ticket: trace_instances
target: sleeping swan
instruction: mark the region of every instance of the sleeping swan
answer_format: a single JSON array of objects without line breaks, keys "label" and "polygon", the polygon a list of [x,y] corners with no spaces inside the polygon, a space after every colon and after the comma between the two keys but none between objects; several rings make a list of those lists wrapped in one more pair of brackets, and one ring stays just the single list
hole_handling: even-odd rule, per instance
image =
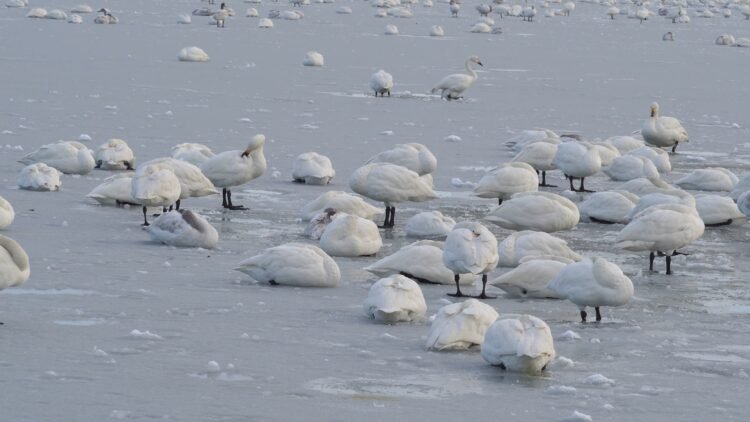
[{"label": "sleeping swan", "polygon": [[29,257],[23,248],[14,240],[8,237],[0,235],[0,290],[21,285],[27,281],[30,275]]},{"label": "sleeping swan", "polygon": [[153,240],[159,242],[172,246],[187,247],[198,247],[206,249],[212,249],[218,244],[218,232],[212,225],[208,223],[204,217],[189,210],[178,210],[164,213],[152,221],[151,225],[146,228],[146,229]]},{"label": "sleeping swan", "polygon": [[370,318],[382,323],[391,324],[399,322],[409,322],[424,319],[427,307],[422,291],[418,284],[412,280],[401,275],[394,275],[381,279],[372,285],[363,306],[365,314]]},{"label": "sleeping swan", "polygon": [[339,268],[335,261],[317,246],[298,243],[289,243],[270,248],[260,254],[241,261],[239,265],[235,270],[245,273],[258,282],[266,282],[272,285],[285,285],[305,287],[335,287],[339,283],[341,276]]},{"label": "sleeping swan", "polygon": [[[454,284],[454,273],[443,264],[443,254],[444,242],[422,240],[407,245],[363,269],[377,276],[383,277],[394,274],[399,274],[423,283],[450,285]],[[476,277],[470,273],[459,274],[459,283],[465,285],[472,285]]]},{"label": "sleeping swan", "polygon": [[516,318],[498,319],[486,331],[484,341],[481,347],[481,355],[487,362],[504,370],[526,373],[535,375],[546,369],[547,364],[556,356],[553,344],[553,339],[550,328],[542,319],[529,315],[522,315]]}]

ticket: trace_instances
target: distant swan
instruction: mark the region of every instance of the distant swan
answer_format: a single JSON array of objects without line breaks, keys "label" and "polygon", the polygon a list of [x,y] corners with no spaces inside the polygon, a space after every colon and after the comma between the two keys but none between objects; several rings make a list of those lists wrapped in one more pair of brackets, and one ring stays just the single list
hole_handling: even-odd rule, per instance
[{"label": "distant swan", "polygon": [[339,283],[341,276],[339,268],[335,261],[317,246],[298,243],[289,243],[270,248],[260,254],[241,261],[239,265],[235,270],[245,273],[258,282],[264,283],[306,287],[335,287]]},{"label": "distant swan", "polygon": [[409,322],[424,319],[427,307],[422,291],[418,284],[412,280],[401,275],[396,274],[386,278],[381,279],[372,285],[363,306],[365,314],[370,318],[383,323],[390,324],[401,322]]},{"label": "distant swan", "polygon": [[678,119],[671,117],[664,117],[659,115],[659,104],[655,102],[651,106],[651,115],[643,124],[641,133],[645,141],[650,144],[659,147],[672,147],[673,154],[680,142],[688,142],[689,138],[687,132]]},{"label": "distant swan", "polygon": [[0,290],[21,285],[27,281],[30,275],[29,257],[23,248],[14,240],[8,237],[0,235]]},{"label": "distant swan", "polygon": [[329,208],[334,209],[340,212],[365,218],[372,220],[378,215],[383,214],[383,210],[371,205],[359,197],[342,191],[329,191],[322,194],[314,200],[302,207],[300,214],[302,221],[309,221]]},{"label": "distant swan", "polygon": [[440,309],[432,322],[426,343],[426,348],[434,350],[464,350],[483,343],[486,331],[489,327],[499,316],[493,307],[474,299],[468,299],[463,302],[446,305]]},{"label": "distant swan", "polygon": [[391,96],[391,90],[393,87],[393,78],[391,74],[381,69],[377,72],[372,75],[370,79],[370,88],[373,90],[376,97],[377,97],[379,93],[381,97],[386,95]]},{"label": "distant swan", "polygon": [[217,187],[223,188],[223,197],[222,206],[227,209],[234,210],[248,209],[241,205],[233,205],[231,198],[231,187],[242,185],[262,175],[266,170],[267,165],[263,150],[266,138],[262,133],[253,137],[244,151],[234,150],[222,152],[210,158],[201,165],[201,169],[205,175]]},{"label": "distant swan", "polygon": [[[443,264],[443,252],[444,242],[422,240],[404,246],[394,253],[364,268],[367,271],[378,276],[383,277],[393,274],[400,274],[420,282],[426,283],[450,285],[455,283],[453,272]],[[472,285],[476,277],[470,273],[459,274],[459,283],[463,285]]]},{"label": "distant swan", "polygon": [[461,94],[473,84],[477,78],[477,74],[469,64],[474,63],[483,66],[482,62],[478,56],[471,56],[466,60],[465,65],[466,73],[460,73],[452,74],[442,79],[431,91],[433,93],[440,91],[441,93],[441,97],[450,100],[462,98]]},{"label": "distant swan", "polygon": [[553,344],[553,339],[550,328],[542,319],[529,315],[522,315],[516,318],[498,319],[487,329],[484,341],[481,347],[481,355],[487,362],[504,370],[532,374],[537,374],[546,369],[547,365],[556,355]]},{"label": "distant swan", "polygon": [[152,221],[151,225],[146,229],[153,240],[167,245],[185,247],[198,247],[206,249],[212,249],[218,244],[218,232],[212,225],[208,223],[204,217],[189,210],[179,210],[164,213]]},{"label": "distant swan", "polygon": [[102,8],[97,11],[103,14],[98,16],[94,19],[94,23],[99,24],[116,24],[120,21],[116,16],[112,15],[109,10],[105,8]]}]

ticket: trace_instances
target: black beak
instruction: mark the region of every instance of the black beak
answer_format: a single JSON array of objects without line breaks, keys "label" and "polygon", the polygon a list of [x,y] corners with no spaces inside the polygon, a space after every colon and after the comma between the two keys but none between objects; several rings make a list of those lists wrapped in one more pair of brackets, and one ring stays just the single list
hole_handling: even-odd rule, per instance
[{"label": "black beak", "polygon": [[483,65],[481,61],[478,61],[477,64],[483,67]]}]

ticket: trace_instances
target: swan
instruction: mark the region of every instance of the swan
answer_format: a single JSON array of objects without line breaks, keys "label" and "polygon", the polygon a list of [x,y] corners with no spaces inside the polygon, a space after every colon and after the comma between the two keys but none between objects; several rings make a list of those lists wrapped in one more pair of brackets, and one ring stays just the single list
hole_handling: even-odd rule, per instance
[{"label": "swan", "polygon": [[564,297],[547,288],[547,284],[567,265],[576,261],[567,258],[552,256],[532,256],[523,259],[520,265],[512,270],[490,281],[489,284],[499,288],[506,292],[508,297],[523,298],[543,298],[560,299]]},{"label": "swan", "polygon": [[292,177],[294,182],[303,183],[311,185],[327,185],[335,175],[335,171],[329,158],[323,155],[318,154],[314,152],[308,152],[299,155],[295,160],[293,164]]},{"label": "swan", "polygon": [[439,211],[420,212],[413,216],[406,221],[405,228],[406,235],[410,237],[445,237],[454,227],[456,223],[454,219],[444,215]]},{"label": "swan", "polygon": [[570,1],[563,4],[563,12],[565,16],[569,16],[575,9],[576,5],[574,2]]},{"label": "swan", "polygon": [[44,17],[44,18],[54,20],[67,20],[68,16],[65,12],[59,9],[53,9],[48,12]]},{"label": "swan", "polygon": [[246,274],[258,282],[267,282],[272,285],[285,285],[305,287],[336,287],[340,281],[341,276],[339,268],[335,261],[317,246],[313,245],[297,243],[288,243],[267,249],[263,253],[241,261],[239,265],[235,270]]},{"label": "swan", "polygon": [[657,169],[654,165],[652,161],[645,157],[627,154],[616,158],[611,165],[603,170],[612,180],[619,181],[627,181],[643,177],[647,178],[656,177],[660,177]]},{"label": "swan", "polygon": [[535,170],[531,165],[523,162],[510,162],[501,164],[496,167],[483,176],[474,190],[474,195],[483,198],[498,198],[498,204],[502,204],[504,200],[509,199],[515,194],[521,192],[534,192],[538,191],[539,180]]},{"label": "swan", "polygon": [[61,188],[60,174],[58,170],[45,164],[40,162],[40,163],[31,164],[23,168],[20,172],[17,178],[17,184],[22,189],[36,191],[57,191]]},{"label": "swan", "polygon": [[460,4],[455,0],[451,0],[449,4],[449,8],[452,17],[457,18],[460,10]]},{"label": "swan", "polygon": [[220,8],[216,12],[212,13],[212,17],[216,23],[216,27],[225,27],[225,22],[226,18],[230,16],[229,10],[226,9],[225,3],[221,3]]},{"label": "swan", "polygon": [[541,181],[537,186],[552,187],[556,187],[556,185],[547,184],[546,179],[546,171],[558,169],[554,163],[554,159],[557,153],[558,148],[558,144],[549,142],[539,141],[526,144],[511,161],[516,162],[522,162],[531,165],[537,173],[541,172]]},{"label": "swan", "polygon": [[467,299],[466,301],[447,305],[440,309],[432,322],[426,343],[426,348],[439,351],[444,350],[464,350],[483,343],[486,331],[489,327],[499,316],[493,307],[474,299]]},{"label": "swan", "polygon": [[95,200],[102,205],[109,205],[120,206],[128,204],[133,205],[141,205],[132,195],[132,185],[133,173],[122,173],[106,178],[103,183],[97,186],[86,196]]},{"label": "swan", "polygon": [[647,8],[643,7],[639,7],[635,12],[635,18],[639,19],[639,23],[641,24],[650,17],[650,12]]},{"label": "swan", "polygon": [[730,34],[723,34],[716,38],[715,43],[717,45],[725,45],[729,46],[734,45],[736,41],[734,36]]},{"label": "swan", "polygon": [[528,144],[539,141],[547,141],[556,143],[560,143],[560,138],[558,134],[551,130],[547,129],[533,129],[531,130],[522,130],[521,132],[514,136],[506,142],[509,146],[513,146],[516,151],[520,151],[522,149]]},{"label": "swan", "polygon": [[696,195],[695,200],[696,208],[706,227],[712,226],[712,227],[732,224],[734,220],[746,217],[740,210],[737,205],[731,198],[714,195]]},{"label": "swan", "polygon": [[[423,240],[409,244],[363,269],[377,276],[383,277],[393,274],[400,274],[420,282],[434,284],[451,285],[455,283],[453,272],[443,264],[443,254],[444,242],[428,240]],[[474,283],[475,277],[472,273],[459,274],[459,283],[463,285],[470,285]]]},{"label": "swan", "polygon": [[600,156],[601,166],[602,168],[610,166],[616,158],[622,156],[618,149],[614,146],[608,143],[601,143],[592,143],[594,148]]},{"label": "swan", "polygon": [[547,365],[556,355],[553,344],[553,339],[550,328],[542,319],[529,315],[522,315],[516,318],[506,318],[495,321],[486,331],[484,341],[481,347],[481,355],[487,362],[504,370],[532,374],[538,374],[546,369]]},{"label": "swan", "polygon": [[614,136],[606,139],[604,142],[613,145],[621,154],[625,154],[633,150],[641,147],[645,145],[645,143],[643,140],[635,138],[631,136]]},{"label": "swan", "polygon": [[418,284],[412,280],[401,275],[396,274],[379,280],[371,286],[363,305],[365,314],[370,318],[382,323],[391,324],[399,322],[410,322],[424,319],[427,307],[422,291]]},{"label": "swan", "polygon": [[626,191],[616,190],[594,193],[578,205],[581,221],[608,224],[625,224],[630,221],[629,215],[635,207],[639,200],[638,196]]},{"label": "swan", "polygon": [[448,296],[460,297],[464,296],[460,290],[459,275],[469,273],[477,275],[482,273],[482,292],[477,298],[485,299],[494,298],[486,295],[487,274],[496,268],[498,263],[498,243],[494,235],[482,224],[475,222],[463,222],[456,225],[454,229],[448,234],[443,251],[443,262],[446,267],[453,271],[457,292]]},{"label": "swan", "polygon": [[185,161],[179,160],[169,157],[164,157],[151,160],[139,166],[136,170],[136,177],[140,173],[142,169],[149,166],[163,168],[172,171],[179,181],[181,188],[179,198],[175,205],[179,210],[181,200],[193,197],[201,197],[215,194],[219,194],[215,187],[199,168]]},{"label": "swan", "polygon": [[27,13],[26,17],[31,18],[41,18],[39,19],[46,17],[47,13],[47,10],[43,8],[33,8]]},{"label": "swan", "polygon": [[217,187],[221,187],[223,199],[222,206],[227,209],[234,210],[248,209],[241,205],[233,205],[231,198],[231,187],[242,185],[260,176],[265,172],[267,165],[263,150],[266,138],[263,134],[258,134],[253,137],[244,151],[234,150],[222,152],[210,158],[201,165],[201,169],[208,179]]},{"label": "swan", "polygon": [[68,22],[68,23],[75,24],[82,24],[83,22],[83,20],[81,16],[76,14],[73,14],[69,17]]},{"label": "swan", "polygon": [[580,220],[580,216],[577,206],[571,201],[559,195],[547,192],[525,192],[517,194],[484,217],[488,221],[510,230],[530,230],[550,232],[569,230],[575,227]]},{"label": "swan", "polygon": [[432,173],[437,169],[437,160],[433,153],[424,145],[419,143],[409,143],[407,144],[398,144],[391,149],[379,153],[368,160],[365,164],[374,163],[389,163],[402,166],[415,172],[421,176]]},{"label": "swan", "polygon": [[304,234],[314,240],[319,240],[326,228],[337,215],[338,211],[332,208],[327,208],[321,213],[309,221],[309,222],[304,231]]},{"label": "swan", "polygon": [[750,173],[745,173],[738,181],[730,193],[731,198],[736,201],[742,193],[750,189]]},{"label": "swan", "polygon": [[80,4],[82,5],[77,5],[70,9],[70,12],[73,13],[84,14],[93,13],[93,9],[91,6],[84,4]]},{"label": "swan", "polygon": [[474,63],[480,66],[483,66],[481,59],[477,56],[470,56],[465,63],[465,67],[466,73],[458,73],[447,76],[440,81],[430,92],[434,93],[440,90],[441,94],[441,98],[449,100],[464,98],[460,95],[473,84],[477,78],[477,72],[471,67],[471,63]]},{"label": "swan", "polygon": [[197,16],[211,16],[214,12],[213,8],[207,7],[203,7],[201,8],[195,9],[192,11],[192,15]]},{"label": "swan", "polygon": [[273,28],[274,25],[272,20],[267,18],[261,18],[258,23],[258,27],[261,28],[266,29]]},{"label": "swan", "polygon": [[566,266],[558,274],[547,286],[550,290],[554,291],[579,307],[582,322],[586,322],[586,307],[594,307],[596,312],[596,322],[601,321],[600,306],[622,306],[630,301],[635,291],[632,282],[616,264],[612,263],[601,257],[594,256]]},{"label": "swan", "polygon": [[259,17],[259,13],[257,9],[255,8],[248,8],[246,12],[246,17],[252,17],[254,18]]},{"label": "swan", "polygon": [[6,236],[0,235],[0,290],[21,285],[27,281],[30,275],[29,257],[23,248],[14,240]]},{"label": "swan", "polygon": [[144,219],[144,227],[149,225],[146,214],[148,206],[165,208],[174,204],[179,200],[181,193],[181,187],[179,179],[171,169],[156,165],[146,165],[141,166],[132,178],[131,187],[131,194],[136,203],[141,203]]},{"label": "swan", "polygon": [[640,197],[649,193],[662,192],[673,189],[675,188],[660,178],[639,178],[631,180],[619,186],[618,189],[630,192]]},{"label": "swan", "polygon": [[493,10],[492,5],[491,5],[484,3],[480,4],[475,7],[480,16],[488,16],[492,11]]},{"label": "swan", "polygon": [[95,167],[95,160],[93,155],[89,149],[78,141],[60,141],[59,142],[42,146],[37,150],[26,155],[18,161],[23,164],[29,164],[41,162],[66,174],[74,174],[85,175],[92,171]]},{"label": "swan", "polygon": [[694,208],[696,207],[696,202],[694,197],[689,193],[680,189],[670,189],[665,191],[651,193],[641,196],[633,209],[628,216],[628,220],[630,220],[638,214],[651,206],[665,204],[679,204]]},{"label": "swan", "polygon": [[437,25],[433,25],[430,30],[430,36],[437,37],[443,37],[445,34],[444,30],[441,26]]},{"label": "swan", "polygon": [[679,204],[663,204],[650,207],[633,217],[630,223],[619,232],[615,246],[628,251],[649,251],[649,269],[653,272],[653,264],[656,254],[666,257],[667,275],[671,274],[671,257],[682,253],[676,250],[689,244],[703,235],[705,226],[695,208]]},{"label": "swan", "polygon": [[177,17],[177,23],[180,24],[190,24],[192,23],[192,19],[190,15],[186,14],[179,14]]},{"label": "swan", "polygon": [[187,247],[197,247],[207,249],[213,249],[217,244],[219,239],[217,230],[202,216],[189,210],[177,210],[164,213],[153,220],[151,224],[146,229],[153,240],[170,246]]},{"label": "swan", "polygon": [[498,244],[498,254],[499,258],[498,265],[502,267],[514,267],[518,266],[523,262],[525,258],[536,256],[557,257],[569,259],[575,261],[579,261],[582,257],[568,247],[566,241],[544,232],[530,231],[522,231],[513,233]]},{"label": "swan", "polygon": [[327,225],[320,238],[320,247],[329,255],[346,257],[367,256],[376,254],[380,249],[382,245],[382,240],[377,226],[373,221],[353,215],[341,213],[337,213],[336,217]]},{"label": "swan", "polygon": [[732,191],[740,179],[730,171],[724,168],[716,167],[710,167],[712,168],[697,169],[684,177],[676,181],[675,184],[680,187],[687,190],[714,191]]},{"label": "swan", "polygon": [[661,149],[648,146],[643,146],[629,151],[626,155],[638,156],[648,158],[656,168],[659,173],[669,173],[671,170],[671,164],[669,154],[665,151]]},{"label": "swan", "polygon": [[[558,147],[554,160],[555,166],[562,171],[570,183],[570,190],[578,192],[592,192],[584,188],[584,179],[597,173],[601,168],[601,158],[595,147],[591,143],[574,141],[562,142]],[[573,179],[580,179],[580,185],[579,189],[573,188]]]},{"label": "swan", "polygon": [[469,32],[474,33],[476,33],[487,34],[492,32],[492,27],[489,25],[483,22],[479,22],[475,24],[470,28]]},{"label": "swan", "polygon": [[361,198],[342,191],[329,191],[322,194],[301,208],[300,215],[302,221],[309,221],[329,208],[334,209],[340,212],[372,220],[379,214],[383,214],[383,210],[373,206],[366,202]]},{"label": "swan", "polygon": [[619,8],[615,6],[612,6],[607,9],[606,13],[613,21],[615,17],[615,16],[620,14],[620,10]]},{"label": "swan", "polygon": [[646,143],[662,148],[671,146],[673,154],[679,143],[689,141],[688,133],[677,118],[660,116],[659,111],[659,104],[655,102],[651,106],[651,113],[649,118],[644,121],[641,131],[641,134]]},{"label": "swan", "polygon": [[303,62],[303,66],[314,67],[320,67],[324,66],[324,58],[322,54],[316,51],[308,51]]},{"label": "swan", "polygon": [[12,223],[15,217],[15,213],[11,203],[1,196],[0,197],[0,229],[4,229]]},{"label": "swan", "polygon": [[119,23],[119,19],[115,16],[111,14],[109,10],[105,8],[98,9],[98,13],[102,13],[102,15],[97,16],[94,20],[94,24],[115,24]]},{"label": "swan", "polygon": [[535,5],[530,6],[532,7],[527,7],[522,10],[520,16],[522,17],[524,21],[533,22],[533,19],[537,12],[536,9]]},{"label": "swan", "polygon": [[27,6],[28,4],[27,0],[9,0],[5,2],[5,7],[10,8],[22,8]]},{"label": "swan", "polygon": [[208,146],[198,143],[181,143],[171,148],[171,156],[176,159],[185,161],[199,167],[206,161],[215,155]]},{"label": "swan", "polygon": [[209,56],[204,50],[199,47],[195,46],[190,46],[181,49],[178,53],[177,57],[179,62],[206,62],[210,60]]},{"label": "swan", "polygon": [[738,195],[737,204],[738,208],[746,217],[750,218],[750,190]]},{"label": "swan", "polygon": [[393,82],[393,78],[391,74],[381,69],[372,75],[370,79],[370,88],[373,90],[376,97],[380,94],[381,98],[382,97],[387,94],[390,98],[391,94],[391,90],[394,86]]},{"label": "swan", "polygon": [[396,25],[392,24],[387,24],[384,30],[384,34],[387,35],[399,35],[399,31]]},{"label": "swan", "polygon": [[350,178],[350,186],[353,191],[374,200],[384,202],[386,209],[385,221],[383,227],[392,228],[395,224],[395,204],[402,202],[423,202],[431,200],[437,197],[431,186],[427,183],[415,172],[405,167],[391,163],[375,162],[363,166],[357,169]]},{"label": "swan", "polygon": [[105,170],[134,170],[135,158],[133,152],[125,141],[121,139],[110,139],[108,142],[101,145],[96,152],[95,157],[95,168],[99,168]]},{"label": "swan", "polygon": [[665,41],[674,41],[674,35],[671,31],[666,33],[662,36],[662,40]]},{"label": "swan", "polygon": [[289,20],[299,20],[304,18],[304,13],[300,11],[288,10],[284,10],[286,11],[281,11],[278,17],[282,19]]},{"label": "swan", "polygon": [[428,8],[433,7],[433,3],[432,0],[424,0],[422,4],[423,4],[423,7]]}]

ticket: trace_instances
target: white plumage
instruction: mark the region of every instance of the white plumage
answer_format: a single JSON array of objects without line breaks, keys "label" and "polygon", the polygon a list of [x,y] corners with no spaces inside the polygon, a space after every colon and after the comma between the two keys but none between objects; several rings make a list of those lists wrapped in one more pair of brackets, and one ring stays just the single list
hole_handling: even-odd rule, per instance
[{"label": "white plumage", "polygon": [[208,249],[214,248],[218,242],[218,231],[202,216],[189,210],[179,210],[164,213],[152,221],[151,225],[146,228],[146,229],[153,240],[159,242],[172,246],[187,247],[198,247]]},{"label": "white plumage", "polygon": [[391,89],[394,87],[393,78],[391,74],[381,69],[373,74],[370,79],[370,88],[373,90],[376,97],[380,95],[381,97],[387,94],[390,98],[391,94]]},{"label": "white plumage", "polygon": [[341,276],[339,268],[335,261],[317,246],[298,243],[289,243],[270,248],[260,254],[241,261],[239,265],[235,270],[245,273],[258,282],[276,284],[305,287],[335,287],[339,283]]},{"label": "white plumage", "polygon": [[675,188],[660,178],[653,178],[639,178],[631,180],[619,186],[618,189],[630,192],[638,196],[642,196],[651,193],[667,191]]},{"label": "white plumage", "polygon": [[474,190],[475,195],[482,198],[497,198],[499,203],[502,204],[503,200],[510,199],[514,194],[522,192],[534,192],[538,191],[539,180],[535,170],[531,165],[523,162],[511,162],[501,164],[484,175]]},{"label": "white plumage", "polygon": [[724,168],[715,167],[709,168],[697,169],[686,176],[676,181],[675,184],[680,187],[687,190],[714,191],[732,191],[740,179],[730,171]]},{"label": "white plumage", "polygon": [[178,60],[182,62],[206,62],[210,60],[209,56],[204,50],[199,47],[195,46],[190,46],[181,49],[177,56]]},{"label": "white plumage", "polygon": [[15,216],[14,208],[12,207],[11,203],[4,198],[0,196],[0,229],[3,229],[10,225],[13,221]]},{"label": "white plumage", "polygon": [[421,176],[434,172],[437,167],[437,160],[433,153],[425,145],[418,143],[410,143],[406,144],[398,144],[391,149],[379,153],[369,159],[366,163],[389,163],[399,165],[415,172]]},{"label": "white plumage", "polygon": [[0,235],[0,290],[21,285],[27,281],[30,275],[30,268],[28,255],[22,247],[14,240],[8,237]]},{"label": "white plumage", "polygon": [[320,195],[314,200],[303,206],[300,212],[300,216],[303,221],[309,221],[329,208],[337,210],[339,212],[357,216],[372,220],[379,214],[383,214],[383,210],[371,205],[359,197],[342,191],[329,191]]},{"label": "white plumage", "polygon": [[200,168],[205,175],[215,186],[223,188],[222,197],[223,195],[222,207],[229,209],[245,209],[245,207],[233,205],[231,198],[231,187],[240,186],[260,176],[266,171],[267,165],[263,150],[266,138],[261,133],[253,137],[244,151],[236,150],[226,151],[215,155],[204,162]]},{"label": "white plumage", "polygon": [[611,224],[615,223],[626,224],[630,219],[630,214],[640,199],[636,195],[626,191],[615,190],[595,193],[588,197],[578,205],[581,218],[581,221]]},{"label": "white plumage", "polygon": [[449,100],[462,98],[461,94],[473,84],[477,78],[477,72],[471,67],[471,63],[474,63],[483,66],[482,62],[478,56],[470,56],[465,63],[465,73],[458,73],[447,76],[440,81],[431,91],[433,93],[440,91],[441,97]]},{"label": "white plumage", "polygon": [[329,158],[315,152],[308,152],[299,155],[295,160],[293,164],[292,177],[294,181],[311,185],[327,185],[335,175],[335,171]]},{"label": "white plumage", "polygon": [[142,204],[142,208],[145,226],[149,225],[146,215],[147,207],[160,207],[164,208],[175,204],[180,197],[181,193],[180,181],[171,169],[157,165],[141,165],[133,177],[131,184],[131,194],[136,203]]},{"label": "white plumage", "polygon": [[377,225],[371,220],[352,215],[337,213],[336,217],[327,225],[320,238],[320,247],[328,254],[332,256],[354,257],[359,256],[367,256],[376,254],[382,246],[382,240]]},{"label": "white plumage", "polygon": [[552,232],[572,229],[579,223],[580,216],[577,206],[571,201],[559,195],[547,192],[524,192],[516,194],[509,200],[503,202],[500,206],[489,213],[485,219],[507,229],[514,230],[530,230]]},{"label": "white plumage", "polygon": [[406,235],[410,237],[445,237],[452,230],[456,223],[454,219],[444,215],[439,211],[428,211],[419,213],[413,216],[406,221],[405,228]]},{"label": "white plumage", "polygon": [[490,325],[497,319],[498,315],[494,308],[475,299],[468,299],[463,302],[446,305],[439,310],[432,322],[426,343],[426,348],[434,350],[464,350],[476,345],[481,345],[484,340],[485,334]]},{"label": "white plumage", "polygon": [[627,155],[644,157],[650,160],[656,168],[659,173],[669,173],[671,170],[671,163],[669,155],[667,152],[662,149],[643,145],[628,152]]},{"label": "white plumage", "polygon": [[582,257],[570,249],[564,240],[544,232],[528,231],[514,232],[498,244],[498,254],[499,258],[498,265],[504,267],[517,267],[525,258],[537,256],[551,256],[565,258],[575,261],[579,261]]},{"label": "white plumage", "polygon": [[60,174],[58,170],[45,164],[40,162],[40,163],[31,164],[23,168],[20,172],[17,178],[17,184],[21,189],[37,191],[57,191],[61,188]]},{"label": "white plumage", "polygon": [[215,155],[210,148],[205,145],[198,143],[182,143],[172,147],[171,157],[176,159],[188,162],[199,167],[206,161]]},{"label": "white plumage", "polygon": [[[364,268],[368,272],[382,277],[394,274],[400,274],[418,281],[428,283],[450,285],[455,283],[453,271],[447,268],[443,262],[443,254],[444,242],[422,240],[410,244],[403,247],[396,252]],[[473,273],[459,274],[459,283],[467,285],[473,284],[475,277]]]},{"label": "white plumage", "polygon": [[612,180],[619,181],[628,181],[634,179],[643,177],[647,178],[656,177],[660,177],[658,171],[651,160],[647,158],[628,154],[615,158],[610,166],[604,169],[604,173],[608,175]]},{"label": "white plumage", "polygon": [[485,291],[488,273],[496,268],[498,263],[498,246],[496,237],[482,224],[475,222],[463,222],[456,225],[454,229],[448,234],[443,251],[443,264],[454,273],[454,279],[457,289],[456,293],[450,295],[458,297],[464,296],[461,292],[459,282],[459,274],[471,273],[477,275],[482,273],[482,291],[478,298],[487,298]]},{"label": "white plumage", "polygon": [[575,262],[566,258],[551,256],[532,256],[523,260],[519,266],[490,281],[488,283],[505,291],[509,297],[528,298],[548,298],[559,299],[563,297],[557,293],[547,288],[547,284],[568,264]]},{"label": "white plumage", "polygon": [[487,329],[481,349],[481,355],[487,362],[504,370],[535,375],[546,369],[547,364],[556,356],[554,348],[552,335],[549,327],[542,319],[529,315],[522,315],[516,318],[498,319]]},{"label": "white plumage", "polygon": [[100,168],[104,170],[122,170],[127,169],[132,171],[135,167],[135,158],[132,150],[124,140],[114,138],[101,145],[96,152],[95,157],[96,168]]},{"label": "white plumage", "polygon": [[639,148],[645,145],[645,143],[643,140],[635,138],[631,136],[615,136],[608,138],[604,141],[614,146],[619,150],[621,154],[625,154],[632,150]]},{"label": "white plumage", "polygon": [[680,121],[672,117],[660,116],[658,103],[654,102],[651,107],[651,115],[643,124],[641,132],[645,142],[660,148],[667,147],[672,147],[672,153],[676,150],[677,145],[682,142],[688,142],[688,134],[680,122]]},{"label": "white plumage", "polygon": [[132,185],[133,173],[122,173],[107,178],[100,184],[93,189],[86,196],[95,200],[102,205],[110,205],[119,206],[127,204],[140,205],[132,195]]},{"label": "white plumage", "polygon": [[303,62],[303,66],[314,67],[320,67],[324,66],[324,58],[322,54],[316,51],[308,51]]},{"label": "white plumage", "polygon": [[381,279],[372,285],[363,304],[365,315],[379,322],[390,324],[400,322],[407,322],[423,320],[427,309],[424,297],[418,284],[412,280],[401,275],[393,275],[386,278]]},{"label": "white plumage", "polygon": [[706,226],[715,226],[731,224],[735,220],[746,217],[731,198],[715,195],[697,195],[695,198],[696,208],[701,218]]},{"label": "white plumage", "polygon": [[559,139],[551,138],[558,142],[546,142],[543,140],[524,143],[524,146],[511,161],[527,163],[532,166],[534,170],[541,173],[542,178],[538,186],[547,186],[554,187],[556,186],[547,184],[546,179],[546,172],[557,168],[554,162],[554,159],[557,153],[559,143]]},{"label": "white plumage", "polygon": [[193,197],[201,197],[219,193],[213,184],[198,167],[188,162],[168,157],[163,157],[148,161],[138,166],[136,172],[136,176],[146,167],[154,167],[171,170],[179,181],[181,189],[179,199],[185,199]]},{"label": "white plumage", "polygon": [[[591,143],[585,142],[570,141],[561,143],[558,147],[554,160],[555,166],[564,173],[566,177],[570,182],[570,189],[573,191],[586,191],[584,187],[584,179],[597,173],[601,168],[601,158],[597,150]],[[581,179],[580,186],[577,190],[573,186],[573,179]]]},{"label": "white plumage", "polygon": [[95,160],[93,155],[87,147],[79,142],[75,141],[61,141],[56,143],[44,145],[37,150],[22,157],[19,162],[23,164],[43,163],[58,170],[63,173],[68,174],[78,174],[83,175],[92,171],[95,167]]}]

